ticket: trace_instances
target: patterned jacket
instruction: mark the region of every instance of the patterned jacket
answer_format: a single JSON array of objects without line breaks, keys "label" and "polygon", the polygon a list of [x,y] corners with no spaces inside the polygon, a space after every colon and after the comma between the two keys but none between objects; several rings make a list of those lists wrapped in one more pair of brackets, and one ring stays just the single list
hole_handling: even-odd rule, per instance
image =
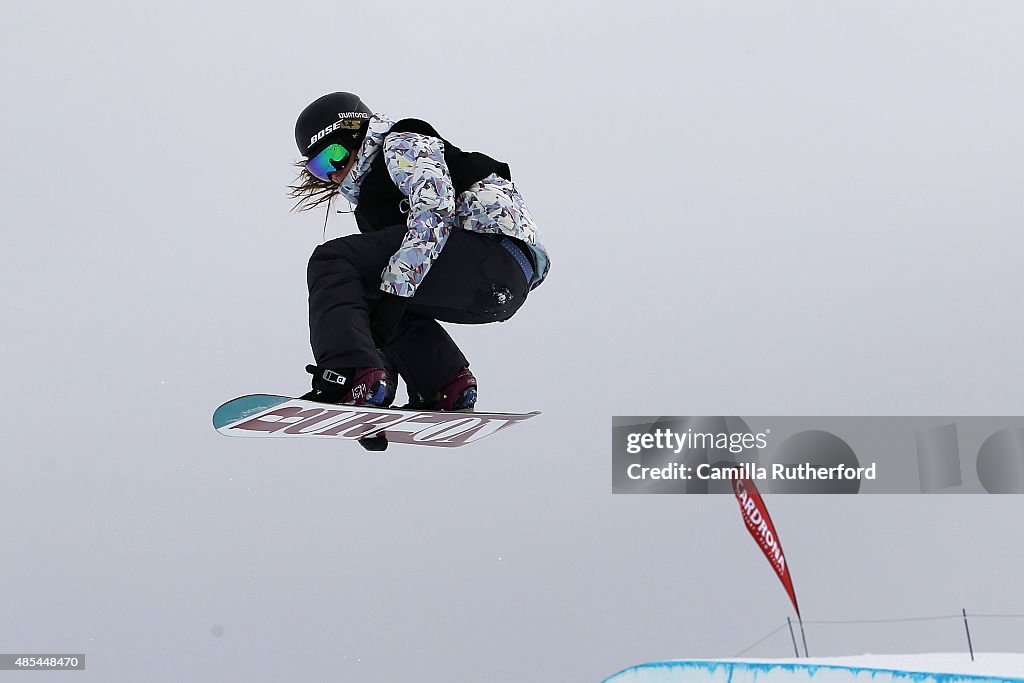
[{"label": "patterned jacket", "polygon": [[377,113],[371,119],[366,136],[357,154],[354,165],[339,189],[341,195],[358,207],[360,186],[379,154],[383,153],[388,173],[395,184],[408,199],[407,235],[382,274],[381,290],[402,297],[412,297],[442,249],[452,229],[465,229],[481,233],[502,234],[519,239],[529,247],[536,266],[530,289],[540,285],[548,273],[550,261],[526,204],[512,182],[492,173],[455,197],[451,175],[445,163],[443,141],[437,137],[409,132],[389,133],[395,121]]}]

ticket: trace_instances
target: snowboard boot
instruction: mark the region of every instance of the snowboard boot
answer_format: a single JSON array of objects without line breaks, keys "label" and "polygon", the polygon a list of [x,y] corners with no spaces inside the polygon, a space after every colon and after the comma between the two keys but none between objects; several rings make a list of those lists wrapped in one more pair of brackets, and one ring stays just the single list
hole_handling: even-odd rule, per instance
[{"label": "snowboard boot", "polygon": [[428,401],[417,395],[405,408],[427,410],[455,412],[473,412],[477,399],[478,391],[477,380],[468,367],[462,370]]},{"label": "snowboard boot", "polygon": [[396,392],[396,383],[387,370],[380,368],[348,368],[335,370],[307,364],[306,370],[312,374],[312,390],[299,399],[337,404],[369,405],[376,407],[388,407],[393,402]]}]

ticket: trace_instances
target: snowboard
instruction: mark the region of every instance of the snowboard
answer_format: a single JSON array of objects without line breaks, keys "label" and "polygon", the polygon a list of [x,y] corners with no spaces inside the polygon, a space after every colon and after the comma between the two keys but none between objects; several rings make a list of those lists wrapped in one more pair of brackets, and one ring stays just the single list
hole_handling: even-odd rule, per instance
[{"label": "snowboard", "polygon": [[217,408],[213,416],[213,425],[218,432],[228,436],[251,437],[329,438],[358,441],[366,450],[381,451],[390,443],[442,447],[461,447],[478,441],[539,414],[534,412],[524,414],[472,412],[468,413],[328,404],[275,395],[256,394],[234,398]]}]

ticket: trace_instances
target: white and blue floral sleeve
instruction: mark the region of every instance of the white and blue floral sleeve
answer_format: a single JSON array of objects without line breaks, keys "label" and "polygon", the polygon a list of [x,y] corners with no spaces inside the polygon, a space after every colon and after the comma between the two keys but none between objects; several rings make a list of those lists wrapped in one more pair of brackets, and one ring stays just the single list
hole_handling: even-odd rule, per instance
[{"label": "white and blue floral sleeve", "polygon": [[400,190],[408,197],[409,207],[407,221],[408,231],[399,249],[392,257],[382,276],[381,290],[403,297],[409,297],[413,295],[441,250],[454,224],[455,216],[455,200],[452,180],[443,155],[443,142],[437,138],[416,133],[402,132],[388,135],[384,143],[383,152],[389,174]]}]

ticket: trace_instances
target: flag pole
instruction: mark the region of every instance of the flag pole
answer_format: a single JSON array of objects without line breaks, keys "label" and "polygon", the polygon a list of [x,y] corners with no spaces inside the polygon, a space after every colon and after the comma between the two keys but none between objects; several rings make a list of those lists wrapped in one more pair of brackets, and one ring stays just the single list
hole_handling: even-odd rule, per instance
[{"label": "flag pole", "polygon": [[795,636],[793,629],[791,618],[787,616],[787,621],[796,656],[796,658],[800,658],[800,655]]},{"label": "flag pole", "polygon": [[971,660],[973,662],[975,658],[974,657],[973,647],[970,634],[966,612],[966,608],[962,608],[963,617],[969,648]]}]

